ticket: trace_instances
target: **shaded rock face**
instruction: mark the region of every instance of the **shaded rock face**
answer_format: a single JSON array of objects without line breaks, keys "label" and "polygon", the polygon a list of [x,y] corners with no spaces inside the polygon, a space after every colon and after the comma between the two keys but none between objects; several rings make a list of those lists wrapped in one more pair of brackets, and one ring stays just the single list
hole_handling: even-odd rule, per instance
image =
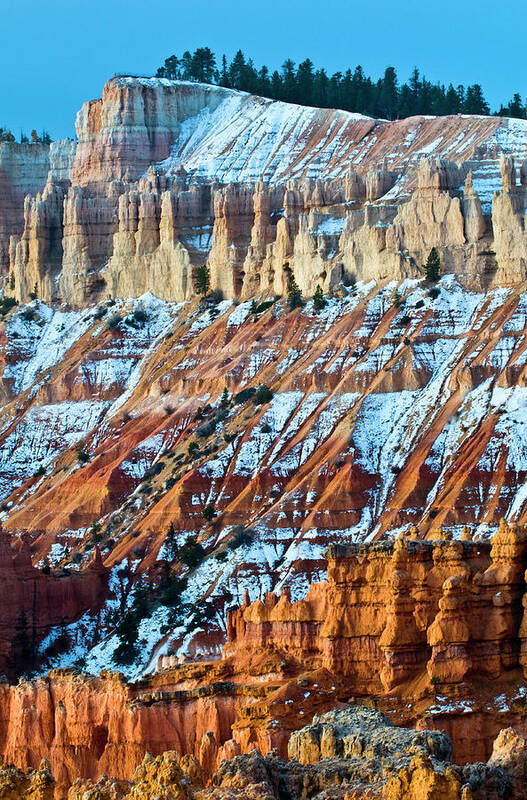
[{"label": "shaded rock face", "polygon": [[[18,300],[26,301],[34,291],[45,301],[60,300],[81,307],[96,299],[124,296],[136,297],[149,290],[168,300],[182,301],[193,296],[196,268],[209,262],[212,288],[233,299],[284,293],[293,273],[304,294],[312,295],[319,284],[325,291],[343,281],[418,277],[431,247],[440,249],[443,269],[478,287],[521,281],[525,271],[525,160],[527,152],[516,146],[524,121],[462,117],[414,118],[391,123],[338,111],[307,108],[266,100],[219,87],[165,80],[117,77],[107,82],[102,98],[85,103],[77,117],[77,145],[57,144],[34,165],[36,150],[10,150],[23,166],[16,173],[34,176],[0,190],[0,208],[5,205],[2,260],[5,272],[10,234],[10,290]],[[22,212],[23,191],[33,195]],[[520,163],[520,184],[514,160]]]},{"label": "shaded rock face", "polygon": [[[421,798],[446,798],[468,800],[511,796],[511,761],[505,761],[499,766],[495,764],[471,764],[462,769],[449,764],[452,745],[447,735],[424,730],[417,734],[404,728],[394,728],[384,715],[370,709],[359,707],[325,714],[314,718],[312,724],[294,733],[289,740],[289,756],[301,763],[315,765],[315,774],[325,768],[328,772],[330,764],[348,767],[348,775],[341,780],[335,797],[381,797],[390,800],[417,800]],[[525,751],[518,754],[518,761],[524,763]]]},{"label": "shaded rock face", "polygon": [[[10,260],[14,259],[15,240],[25,231],[28,238],[32,223],[27,218],[26,210],[29,202],[27,196],[36,197],[44,190],[46,183],[50,184],[50,192],[59,193],[62,187],[69,183],[75,148],[75,142],[68,140],[62,140],[48,145],[40,143],[0,143],[0,275],[5,276],[9,269]],[[33,225],[34,239],[40,237],[40,241],[56,237],[60,243],[63,228],[52,218],[41,216],[38,226]],[[33,261],[37,261],[42,270],[53,263],[53,259],[44,247],[38,254],[33,254]],[[26,297],[33,287],[28,290],[23,288]]]},{"label": "shaded rock face", "polygon": [[501,767],[509,775],[514,795],[521,796],[522,791],[524,794],[527,778],[527,739],[523,736],[519,734],[512,728],[508,728],[501,731],[494,743],[493,750],[489,762],[492,766]]},{"label": "shaded rock face", "polygon": [[5,275],[9,267],[9,244],[11,235],[20,235],[24,227],[24,217],[23,212],[25,195],[34,194],[44,186],[50,166],[49,146],[40,144],[33,145],[2,142],[0,148],[0,261],[2,274]]},{"label": "shaded rock face", "polygon": [[0,567],[2,612],[0,618],[0,671],[11,677],[16,677],[35,661],[38,645],[55,626],[74,623],[86,610],[100,608],[107,594],[107,573],[97,548],[91,561],[83,571],[71,574],[46,574],[32,565],[30,550],[26,542],[22,541],[17,552],[11,549],[10,536],[0,531]]}]

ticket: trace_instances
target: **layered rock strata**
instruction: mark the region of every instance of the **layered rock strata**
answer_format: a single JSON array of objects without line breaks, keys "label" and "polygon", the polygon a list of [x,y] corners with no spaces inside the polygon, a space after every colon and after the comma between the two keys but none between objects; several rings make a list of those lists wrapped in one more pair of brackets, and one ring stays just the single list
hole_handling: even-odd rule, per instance
[{"label": "layered rock strata", "polygon": [[[380,287],[360,284],[335,293],[318,314],[310,301],[292,312],[282,300],[253,313],[251,300],[237,305],[212,299],[178,306],[147,295],[138,300],[93,306],[81,312],[51,308],[37,300],[6,315],[1,334],[0,485],[2,522],[12,535],[26,535],[36,564],[47,555],[52,563],[74,569],[87,562],[98,539],[107,565],[130,570],[122,591],[131,591],[134,579],[145,573],[157,585],[161,570],[170,567],[189,582],[184,600],[207,599],[215,618],[191,637],[145,619],[141,624],[148,646],[127,670],[132,677],[151,666],[152,651],[218,655],[225,640],[224,608],[241,602],[247,587],[252,600],[287,586],[296,600],[325,575],[324,550],[330,543],[394,537],[416,525],[413,538],[435,538],[438,525],[457,538],[466,524],[477,541],[494,534],[502,517],[526,523],[524,410],[526,391],[525,291],[498,289],[482,294],[467,292],[449,275],[431,287],[422,281]],[[108,602],[101,623],[95,611],[79,657],[95,672],[108,663],[110,652],[91,643],[112,634],[113,603]],[[206,554],[200,566],[188,571],[165,546],[165,535],[172,523],[178,546],[190,535],[197,536]],[[408,601],[404,577],[390,591],[388,607],[397,620]],[[254,403],[257,386],[264,384],[274,393],[267,403]],[[214,520],[204,518],[206,505],[214,506]]]},{"label": "layered rock strata", "polygon": [[503,523],[489,545],[468,540],[420,541],[400,537],[396,542],[351,546],[335,545],[328,550],[328,581],[312,586],[305,598],[292,603],[286,590],[279,598],[272,593],[229,614],[226,653],[240,659],[257,658],[261,649],[272,648],[318,668],[350,678],[353,691],[365,694],[392,690],[422,675],[425,669],[434,684],[456,685],[471,677],[480,676],[495,679],[519,666],[524,626],[522,622],[522,600],[527,590],[524,575],[527,558],[527,534],[525,529]]},{"label": "layered rock strata", "polygon": [[[432,246],[440,250],[443,268],[480,287],[495,283],[514,283],[525,277],[525,149],[522,137],[523,121],[463,117],[415,118],[391,123],[338,111],[313,109],[265,100],[218,87],[156,79],[113,78],[106,84],[102,98],[85,104],[77,116],[77,145],[61,144],[42,152],[38,169],[31,166],[38,151],[7,145],[6,155],[28,161],[27,169],[35,178],[16,187],[12,181],[3,193],[6,211],[1,262],[4,273],[10,271],[9,291],[24,302],[33,292],[46,301],[59,300],[78,306],[106,297],[137,296],[148,290],[176,302],[193,297],[196,268],[209,263],[212,287],[231,299],[284,293],[293,273],[304,294],[312,295],[319,284],[325,291],[343,281],[417,277]],[[33,194],[22,216],[20,192]]]},{"label": "layered rock strata", "polygon": [[2,586],[2,612],[0,618],[0,671],[9,675],[19,675],[20,667],[25,668],[32,651],[34,659],[39,643],[57,626],[65,626],[74,622],[87,610],[100,608],[107,594],[107,571],[102,562],[99,550],[95,549],[92,559],[83,570],[78,572],[48,573],[33,567],[30,546],[22,539],[17,550],[12,550],[10,536],[0,531],[0,574]]}]

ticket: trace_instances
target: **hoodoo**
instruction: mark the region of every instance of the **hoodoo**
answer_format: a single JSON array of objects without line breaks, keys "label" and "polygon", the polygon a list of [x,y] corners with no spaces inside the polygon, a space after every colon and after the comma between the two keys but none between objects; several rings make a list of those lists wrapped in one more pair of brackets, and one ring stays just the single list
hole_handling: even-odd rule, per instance
[{"label": "hoodoo", "polygon": [[[101,299],[138,296],[148,290],[167,300],[188,300],[194,295],[196,268],[210,260],[212,288],[232,300],[286,291],[292,271],[303,292],[312,295],[318,284],[327,291],[352,278],[366,281],[423,277],[423,263],[431,247],[440,247],[445,271],[456,273],[473,287],[515,283],[525,278],[525,181],[527,152],[523,120],[458,116],[441,118],[413,117],[392,123],[342,111],[309,108],[258,98],[239,91],[181,81],[119,77],[107,82],[101,99],[86,103],[77,116],[77,143],[55,142],[22,188],[37,194],[24,202],[15,177],[6,170],[6,190],[14,199],[2,246],[1,269],[13,276],[11,290],[19,301],[27,301],[35,289],[43,301],[63,301],[80,308]],[[4,144],[0,157],[8,164],[23,159],[26,145]]]},{"label": "hoodoo", "polygon": [[171,79],[176,63],[168,59],[157,78],[116,76],[77,113],[76,140],[19,142],[0,128],[0,674],[0,795],[13,800],[386,800],[520,800],[525,797],[527,762],[527,120],[467,113],[387,119],[271,99],[199,80]]}]

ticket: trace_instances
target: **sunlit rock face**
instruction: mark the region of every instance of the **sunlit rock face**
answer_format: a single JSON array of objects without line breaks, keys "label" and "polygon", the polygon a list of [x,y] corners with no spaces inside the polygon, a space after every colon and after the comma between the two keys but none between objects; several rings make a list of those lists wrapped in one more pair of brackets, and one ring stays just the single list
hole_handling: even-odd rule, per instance
[{"label": "sunlit rock face", "polygon": [[0,255],[4,272],[10,271],[10,292],[23,302],[35,293],[46,302],[60,300],[79,307],[104,297],[136,297],[149,290],[167,300],[180,301],[193,297],[196,268],[208,261],[212,287],[231,299],[284,293],[293,273],[304,294],[312,295],[319,284],[325,291],[341,282],[414,278],[423,275],[422,265],[433,246],[441,252],[443,267],[474,287],[514,283],[525,275],[524,223],[527,126],[523,120],[461,116],[439,118],[419,117],[391,122],[335,110],[309,108],[268,100],[219,87],[178,81],[117,77],[107,82],[102,98],[85,103],[77,117],[77,141],[40,145],[3,144],[2,163]]},{"label": "sunlit rock face", "polygon": [[[492,677],[523,665],[526,636],[521,632],[521,566],[505,545],[494,560],[485,541],[498,532],[501,517],[513,525],[527,522],[525,219],[527,122],[466,116],[383,121],[335,110],[304,108],[215,87],[156,79],[115,78],[77,116],[77,142],[0,146],[0,254],[5,294],[20,304],[3,314],[0,332],[0,521],[36,568],[67,569],[81,580],[98,545],[108,573],[108,594],[75,607],[63,620],[71,646],[61,653],[55,646],[61,621],[50,617],[39,630],[39,655],[46,664],[65,667],[75,662],[94,672],[117,666],[134,679],[155,670],[159,659],[219,658],[228,637],[227,608],[261,601],[239,643],[241,652],[264,643],[265,595],[274,591],[282,604],[302,619],[280,619],[276,639],[316,655],[321,669],[338,670],[355,659],[362,690],[390,691],[404,681],[452,678],[453,686],[484,667]],[[307,590],[327,576],[326,547],[397,539],[400,534],[415,539],[447,541],[448,568],[431,590],[415,571],[385,563],[378,598],[363,599],[365,629],[348,636],[322,635],[319,607],[308,620]],[[138,646],[128,663],[118,664],[116,623],[141,575],[157,587],[171,567],[184,583],[181,616],[159,599],[149,605],[138,625]],[[234,756],[240,743],[202,741],[202,730],[192,743],[211,763],[221,751]],[[437,283],[426,282],[423,264],[434,246],[440,255],[442,275]],[[181,563],[176,554],[189,536],[202,547],[197,563]],[[198,268],[208,266],[210,296],[196,297]],[[291,311],[286,295],[294,277],[305,302]],[[428,594],[429,605],[415,621],[414,586]],[[267,731],[242,741],[285,744]],[[465,552],[472,548],[484,553],[467,573]],[[234,714],[234,700],[204,715]],[[490,629],[481,632],[475,621],[483,612]],[[311,299],[319,286],[324,295],[321,308]],[[435,570],[433,550],[422,561]],[[457,546],[462,536],[472,536],[474,544]],[[308,598],[327,596],[316,587]]]},{"label": "sunlit rock face", "polygon": [[527,588],[524,577],[527,554],[527,530],[503,521],[491,544],[472,542],[467,528],[461,540],[422,541],[401,537],[394,542],[362,545],[336,545],[328,549],[328,580],[312,586],[306,597],[292,603],[287,590],[278,598],[274,592],[248,606],[247,599],[239,610],[229,613],[228,642],[224,652],[239,662],[257,660],[260,652],[268,650],[296,656],[299,662],[327,670],[331,674],[349,677],[353,691],[365,695],[392,691],[428,672],[432,683],[444,686],[458,685],[471,678],[485,676],[496,681],[525,662],[525,627],[522,603]]}]

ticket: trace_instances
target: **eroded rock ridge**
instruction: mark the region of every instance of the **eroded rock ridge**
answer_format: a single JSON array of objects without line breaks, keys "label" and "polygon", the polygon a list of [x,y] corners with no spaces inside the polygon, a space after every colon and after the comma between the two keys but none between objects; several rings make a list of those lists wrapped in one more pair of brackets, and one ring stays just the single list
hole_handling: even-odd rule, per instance
[{"label": "eroded rock ridge", "polygon": [[[195,295],[196,268],[209,264],[212,289],[221,290],[228,299],[285,293],[292,273],[306,296],[353,279],[380,280],[423,276],[422,266],[432,246],[440,250],[444,267],[478,288],[525,279],[526,243],[524,220],[527,175],[524,121],[461,116],[442,118],[415,117],[397,122],[377,120],[346,112],[308,108],[262,99],[218,87],[159,79],[112,78],[105,86],[102,98],[85,104],[77,116],[77,142],[54,143],[48,155],[26,145],[4,144],[1,156],[8,166],[1,202],[7,210],[0,236],[0,266],[17,300],[26,301],[34,293],[47,302],[59,300],[80,307],[102,298],[139,296],[148,290],[168,300],[182,301]],[[14,160],[24,168],[8,170]],[[30,192],[22,208],[23,192]]]}]

